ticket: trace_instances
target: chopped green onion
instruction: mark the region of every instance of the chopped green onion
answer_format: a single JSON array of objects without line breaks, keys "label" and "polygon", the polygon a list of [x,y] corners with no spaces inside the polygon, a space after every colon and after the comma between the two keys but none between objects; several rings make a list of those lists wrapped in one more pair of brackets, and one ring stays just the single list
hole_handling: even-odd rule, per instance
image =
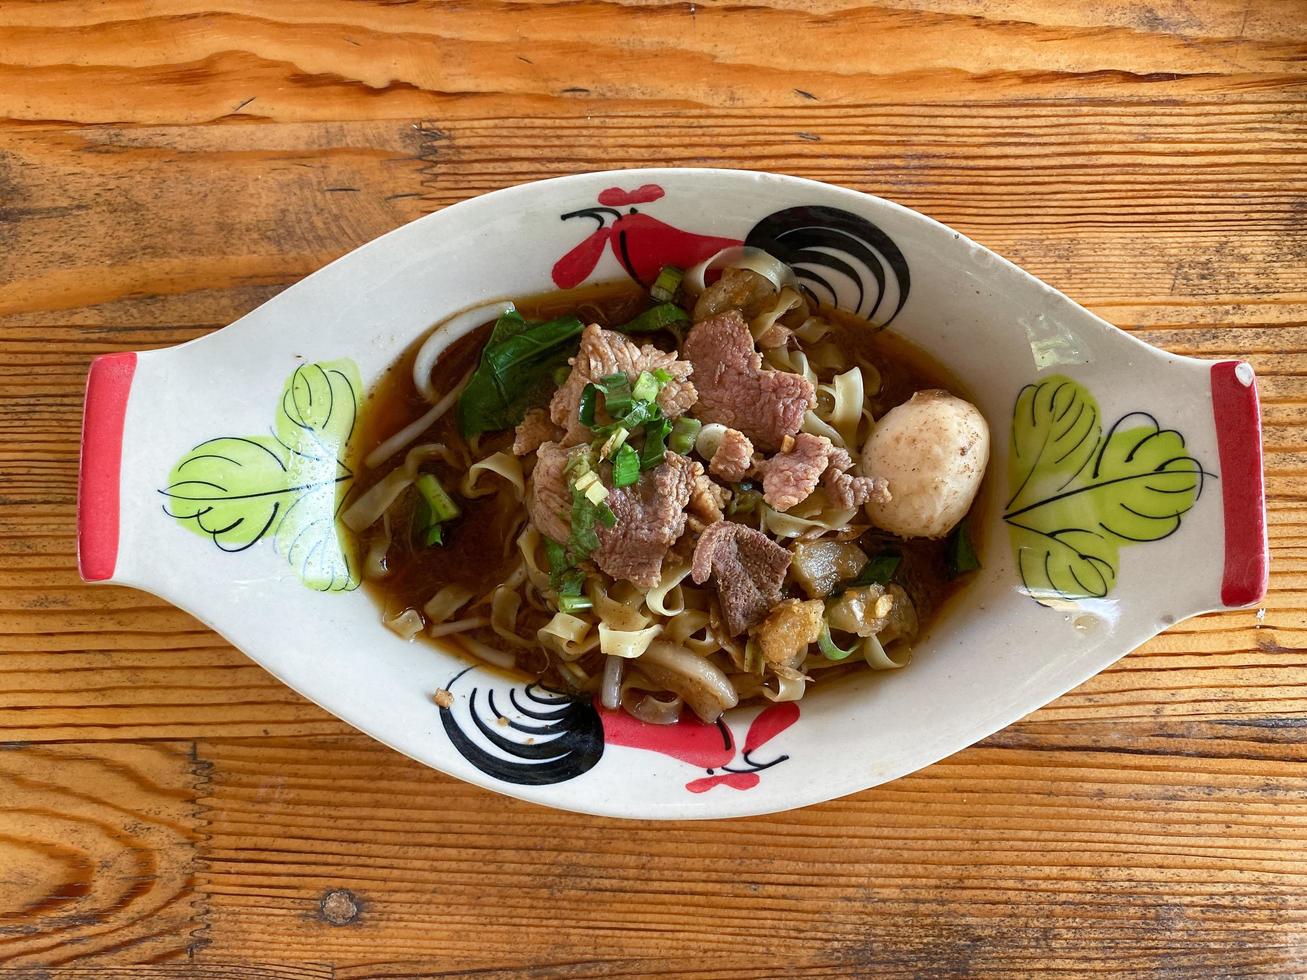
[{"label": "chopped green onion", "polygon": [[674,422],[668,441],[668,450],[683,456],[689,454],[693,448],[702,424],[699,420],[682,416]]},{"label": "chopped green onion", "polygon": [[608,489],[600,482],[596,479],[595,481],[585,488],[584,493],[586,498],[593,504],[598,505],[603,503],[609,495]]},{"label": "chopped green onion", "polygon": [[838,662],[845,659],[854,653],[857,648],[856,644],[847,650],[836,645],[831,637],[830,629],[828,624],[824,623],[818,639],[818,645],[821,653],[829,660]]},{"label": "chopped green onion", "polygon": [[578,416],[581,423],[589,427],[594,428],[596,406],[599,389],[594,383],[587,383],[582,390],[580,399]]},{"label": "chopped green onion", "polygon": [[645,441],[639,456],[641,470],[650,470],[661,464],[665,456],[666,449],[665,440],[671,429],[671,422],[663,417],[645,424]]},{"label": "chopped green onion", "polygon": [[561,583],[570,566],[564,546],[550,538],[545,537],[544,546],[550,569],[550,583],[553,588],[561,590]]},{"label": "chopped green onion", "polygon": [[605,408],[611,418],[617,419],[630,411],[633,399],[630,379],[625,374],[618,374],[604,379],[601,387],[605,394]]},{"label": "chopped green onion", "polygon": [[876,585],[883,586],[889,584],[901,561],[901,557],[897,552],[885,551],[868,560],[857,576],[843,584],[843,588],[855,588]]},{"label": "chopped green onion", "polygon": [[669,302],[673,300],[681,284],[685,272],[677,267],[669,265],[662,267],[650,291],[652,298],[660,302]]},{"label": "chopped green onion", "polygon": [[618,332],[635,334],[652,333],[662,330],[668,330],[689,323],[691,317],[679,306],[670,302],[664,302],[647,310],[631,321],[615,328]]},{"label": "chopped green onion", "polygon": [[600,458],[613,459],[616,454],[624,445],[630,434],[629,430],[620,425],[600,444],[599,451]]},{"label": "chopped green onion", "polygon": [[422,474],[416,481],[415,486],[418,492],[430,508],[433,520],[437,522],[444,522],[458,517],[461,513],[460,508],[444,489],[436,477],[431,474]]},{"label": "chopped green onion", "polygon": [[948,566],[950,578],[954,578],[980,568],[981,564],[975,551],[969,528],[969,517],[962,520],[953,531],[948,542]]},{"label": "chopped green onion", "polygon": [[636,483],[639,477],[640,469],[640,456],[629,444],[622,444],[613,458],[612,480],[615,487],[623,487]]},{"label": "chopped green onion", "polygon": [[575,560],[588,556],[600,544],[594,528],[596,516],[596,507],[585,495],[583,491],[573,489],[573,502],[571,520],[571,531],[568,545],[569,555]]},{"label": "chopped green onion", "polygon": [[426,548],[443,544],[443,534],[441,524],[433,519],[432,512],[430,506],[424,498],[419,497],[413,512],[412,529],[415,547]]},{"label": "chopped green onion", "polygon": [[560,596],[578,596],[582,594],[585,578],[584,572],[578,570],[570,570],[561,575],[557,589]]},{"label": "chopped green onion", "polygon": [[673,376],[663,368],[656,368],[651,372],[653,376],[661,385],[665,385],[673,380]]},{"label": "chopped green onion", "polygon": [[575,596],[567,595],[559,596],[558,603],[559,611],[570,614],[581,611],[587,610],[593,607],[593,602],[589,597],[582,595]]},{"label": "chopped green onion", "polygon": [[611,528],[616,525],[617,521],[616,515],[606,503],[601,503],[596,506],[595,511],[600,522],[607,528]]},{"label": "chopped green onion", "polygon": [[650,371],[641,371],[631,391],[632,398],[636,401],[645,402],[653,402],[657,399],[661,384]]},{"label": "chopped green onion", "polygon": [[552,375],[552,380],[556,386],[562,386],[566,381],[570,375],[572,370],[571,365],[563,364],[555,368]]}]

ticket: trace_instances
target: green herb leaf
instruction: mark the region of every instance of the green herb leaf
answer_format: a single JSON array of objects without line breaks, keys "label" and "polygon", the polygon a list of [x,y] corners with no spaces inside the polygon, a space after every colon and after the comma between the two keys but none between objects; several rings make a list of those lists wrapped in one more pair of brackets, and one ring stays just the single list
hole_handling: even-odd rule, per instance
[{"label": "green herb leaf", "polygon": [[639,455],[640,467],[642,471],[653,469],[663,462],[666,450],[665,440],[671,429],[671,422],[663,417],[645,424],[645,440]]},{"label": "green herb leaf", "polygon": [[690,316],[679,306],[670,302],[664,302],[647,310],[629,322],[614,328],[618,331],[627,334],[645,334],[682,327],[690,322]]},{"label": "green herb leaf", "polygon": [[668,441],[668,449],[680,455],[687,455],[692,451],[703,424],[699,420],[683,416],[677,419],[673,425]]},{"label": "green herb leaf", "polygon": [[651,298],[659,302],[669,302],[673,300],[681,284],[685,271],[675,266],[668,265],[662,267],[650,291]]},{"label": "green herb leaf", "polygon": [[587,610],[593,607],[593,602],[589,597],[582,595],[559,595],[558,604],[559,611],[569,614],[581,611]]},{"label": "green herb leaf", "polygon": [[947,547],[949,575],[952,579],[981,568],[981,564],[975,551],[970,532],[969,517],[965,517],[951,533]]},{"label": "green herb leaf", "polygon": [[582,390],[579,405],[578,415],[580,422],[588,427],[594,427],[597,402],[599,391],[598,386],[592,383],[587,383]]},{"label": "green herb leaf", "polygon": [[842,584],[842,588],[857,588],[875,585],[886,586],[891,581],[901,562],[901,555],[893,551],[884,551],[867,561],[856,577]]},{"label": "green herb leaf", "polygon": [[638,481],[640,470],[640,456],[630,445],[624,443],[618,450],[613,460],[612,473],[612,480],[614,487],[622,487],[632,485]]},{"label": "green herb leaf", "polygon": [[544,404],[555,391],[554,374],[577,350],[576,338],[584,327],[576,317],[567,317],[523,328],[510,318],[501,332],[500,326],[506,322],[506,313],[497,323],[492,335],[499,333],[501,339],[487,343],[479,365],[459,399],[458,418],[460,432],[466,437],[483,432],[510,428],[520,422],[529,409]]},{"label": "green herb leaf", "polygon": [[428,507],[433,521],[438,523],[454,519],[461,515],[461,511],[457,504],[449,495],[434,475],[427,473],[419,476],[415,483],[415,488]]},{"label": "green herb leaf", "polygon": [[486,347],[498,345],[527,330],[531,325],[516,308],[510,305],[498,318],[487,341]]},{"label": "green herb leaf", "polygon": [[647,402],[655,401],[662,385],[650,371],[641,371],[631,391],[633,400]]},{"label": "green herb leaf", "polygon": [[854,653],[857,648],[857,644],[846,650],[835,644],[831,636],[829,625],[823,622],[822,628],[818,640],[819,650],[826,659],[837,662],[845,659]]},{"label": "green herb leaf", "polygon": [[441,523],[434,518],[430,505],[425,498],[420,496],[417,501],[413,510],[412,531],[412,538],[415,547],[421,549],[443,544],[443,535]]},{"label": "green herb leaf", "polygon": [[603,379],[603,390],[605,394],[605,409],[611,418],[617,419],[628,413],[632,407],[633,396],[631,382],[626,374],[617,374]]}]

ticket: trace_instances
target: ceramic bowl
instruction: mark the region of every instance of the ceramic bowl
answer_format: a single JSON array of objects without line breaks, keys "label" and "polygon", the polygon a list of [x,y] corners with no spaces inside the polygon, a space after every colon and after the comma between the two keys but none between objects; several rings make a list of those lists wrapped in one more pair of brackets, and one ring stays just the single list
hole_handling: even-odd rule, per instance
[{"label": "ceramic bowl", "polygon": [[[777,811],[838,797],[914,771],[977,741],[1066,692],[1169,625],[1200,612],[1258,602],[1265,590],[1267,563],[1258,405],[1250,366],[1177,357],[1137,341],[1003,259],[936,221],[883,199],[807,180],[750,171],[657,169],[587,174],[526,184],[465,201],[393,231],[334,262],[224,329],[173,349],[105,355],[94,362],[88,379],[78,516],[79,562],[84,579],[145,589],[194,614],[289,686],[373,737],[437,769],[498,792],[568,810],[637,818],[709,818]],[[947,606],[904,670],[865,673],[794,703],[732,710],[719,725],[649,726],[389,633],[359,582],[357,551],[334,517],[352,481],[349,446],[371,385],[411,342],[451,315],[507,298],[630,276],[647,284],[665,262],[685,266],[739,241],[760,245],[790,260],[817,297],[862,314],[928,351],[967,386],[993,430],[993,455],[980,525],[983,568]],[[453,693],[450,707],[432,703],[438,688]],[[465,317],[446,328],[451,338],[473,324]]]}]

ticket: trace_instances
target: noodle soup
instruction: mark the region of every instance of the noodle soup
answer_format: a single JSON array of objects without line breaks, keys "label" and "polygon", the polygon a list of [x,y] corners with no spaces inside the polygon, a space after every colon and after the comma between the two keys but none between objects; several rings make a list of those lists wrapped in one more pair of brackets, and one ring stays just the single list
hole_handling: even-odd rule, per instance
[{"label": "noodle soup", "polygon": [[672,723],[688,710],[710,721],[742,700],[795,700],[851,671],[906,666],[915,640],[977,562],[968,520],[987,460],[988,432],[975,409],[954,395],[959,386],[920,352],[862,320],[814,305],[776,260],[753,257],[696,288],[702,270],[665,270],[650,292],[631,282],[533,296],[450,344],[431,365],[432,341],[415,344],[387,373],[368,398],[355,463],[361,479],[343,514],[365,543],[365,584],[392,630],[457,645],[472,659],[541,677],[554,689],[584,692],[651,723]]}]

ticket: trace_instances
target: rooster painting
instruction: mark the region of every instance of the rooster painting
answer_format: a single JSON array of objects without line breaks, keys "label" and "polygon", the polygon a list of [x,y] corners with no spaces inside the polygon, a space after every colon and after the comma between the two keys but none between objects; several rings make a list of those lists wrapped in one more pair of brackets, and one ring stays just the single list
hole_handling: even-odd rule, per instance
[{"label": "rooster painting", "polygon": [[751,722],[741,750],[730,727],[723,719],[711,725],[689,716],[672,725],[648,725],[623,711],[607,710],[588,697],[577,697],[548,690],[535,683],[509,689],[507,704],[497,701],[494,690],[459,683],[473,668],[465,668],[446,685],[455,702],[439,709],[442,725],[456,751],[488,776],[519,785],[553,784],[573,779],[596,766],[609,744],[656,752],[704,771],[684,787],[699,794],[720,785],[743,791],[759,784],[760,773],[790,758],[782,754],[761,763],[752,756],[799,718],[800,708],[793,702],[770,705]]},{"label": "rooster painting", "polygon": [[593,231],[554,264],[551,278],[560,289],[571,289],[588,280],[608,247],[627,274],[644,288],[650,288],[663,265],[688,268],[730,247],[743,245],[765,250],[793,268],[799,281],[813,299],[841,308],[884,327],[900,313],[909,296],[910,276],[907,260],[889,235],[864,217],[829,206],[801,205],[775,212],[758,221],[743,240],[692,232],[672,226],[636,207],[660,201],[666,194],[661,186],[649,184],[633,190],[611,187],[599,193],[596,204],[559,215],[564,222],[584,217],[597,222]]}]

